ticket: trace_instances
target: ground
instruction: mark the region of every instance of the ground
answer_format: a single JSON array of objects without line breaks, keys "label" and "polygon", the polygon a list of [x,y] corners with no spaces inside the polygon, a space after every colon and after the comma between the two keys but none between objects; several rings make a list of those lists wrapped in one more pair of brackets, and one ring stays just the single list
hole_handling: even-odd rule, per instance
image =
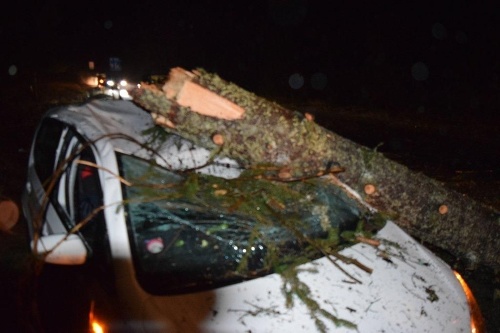
[{"label": "ground", "polygon": [[[447,186],[495,208],[500,211],[500,197],[497,193],[500,183],[498,164],[498,123],[489,115],[478,117],[464,112],[453,115],[419,109],[412,111],[363,104],[347,105],[329,100],[307,96],[303,98],[274,98],[280,103],[290,108],[313,114],[317,122],[342,135],[366,146],[378,149],[391,158],[415,170],[440,180]],[[8,197],[19,203],[25,178],[28,152],[37,122],[42,114],[51,106],[85,100],[87,87],[71,80],[52,81],[39,79],[36,84],[20,79],[3,86],[0,102],[1,110],[0,155],[3,161],[0,167],[0,196]],[[2,323],[7,330],[37,332],[35,323],[37,318],[36,305],[34,301],[35,280],[29,269],[31,261],[27,249],[25,223],[22,217],[19,223],[9,234],[0,234],[0,302],[2,310]],[[467,269],[455,258],[435,249],[448,263],[461,271],[477,297],[485,317],[489,332],[499,332],[500,320],[495,314],[500,313],[500,301],[497,296],[500,282],[497,275],[488,267],[480,267],[472,271]]]}]

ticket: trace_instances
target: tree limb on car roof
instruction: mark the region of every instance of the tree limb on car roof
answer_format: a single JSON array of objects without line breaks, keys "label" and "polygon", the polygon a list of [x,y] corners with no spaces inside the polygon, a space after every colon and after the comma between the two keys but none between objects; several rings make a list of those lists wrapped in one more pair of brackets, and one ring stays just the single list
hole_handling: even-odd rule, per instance
[{"label": "tree limb on car roof", "polygon": [[281,180],[286,181],[344,171],[336,176],[339,180],[360,193],[362,199],[394,221],[413,236],[468,260],[473,264],[483,264],[496,268],[500,267],[497,244],[500,237],[500,215],[492,208],[445,187],[440,183],[422,174],[413,172],[406,167],[385,157],[380,153],[355,143],[332,132],[315,123],[311,115],[290,110],[256,95],[201,69],[187,71],[181,68],[173,68],[164,86],[143,85],[132,92],[134,101],[153,114],[157,124],[207,149],[216,150],[219,155],[233,158],[247,168],[260,168]]}]

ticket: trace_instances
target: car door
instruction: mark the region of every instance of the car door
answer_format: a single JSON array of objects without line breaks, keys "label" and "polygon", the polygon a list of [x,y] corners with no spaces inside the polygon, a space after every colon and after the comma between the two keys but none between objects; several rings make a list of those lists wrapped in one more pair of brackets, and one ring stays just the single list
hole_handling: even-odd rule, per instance
[{"label": "car door", "polygon": [[73,221],[73,226],[79,228],[78,232],[84,240],[88,247],[90,255],[95,264],[102,270],[108,270],[110,267],[111,257],[105,220],[103,212],[103,193],[101,185],[101,176],[100,169],[90,143],[79,140],[76,144],[72,154],[76,155],[72,161],[68,175],[65,191],[67,195],[66,201],[69,203],[67,209]]},{"label": "car door", "polygon": [[67,126],[63,123],[57,120],[50,118],[45,118],[40,124],[35,137],[30,158],[30,164],[28,170],[27,182],[23,202],[23,209],[26,216],[30,223],[29,227],[31,239],[41,236],[62,233],[66,232],[62,218],[58,213],[60,210],[56,207],[57,203],[53,196],[54,188],[57,184],[58,179],[59,161],[60,152],[67,132]]},{"label": "car door", "polygon": [[67,231],[79,235],[87,247],[88,257],[101,266],[107,266],[110,259],[106,226],[103,211],[103,195],[100,176],[100,168],[97,162],[97,158],[93,148],[93,144],[78,134],[74,128],[68,127],[62,140],[59,156],[59,165],[63,165],[64,172],[61,173],[60,178],[52,196],[52,200]]},{"label": "car door", "polygon": [[[73,232],[79,236],[87,249],[87,264],[93,252],[93,235],[99,231],[92,229],[93,221],[76,231],[75,227],[91,206],[79,205],[80,200],[85,202],[84,194],[91,189],[95,206],[101,206],[102,194],[97,173],[87,171],[85,163],[96,166],[96,159],[91,146],[73,127],[56,119],[45,118],[39,128],[33,145],[27,185],[27,198],[30,214],[28,219],[34,224],[33,233],[39,236],[62,235]],[[43,324],[47,332],[58,331],[74,332],[81,331],[87,327],[92,296],[89,290],[89,264],[73,266],[47,264],[38,278],[38,297],[37,302]],[[82,177],[91,182],[94,186],[82,185]],[[102,217],[96,214],[91,220],[97,220]]]},{"label": "car door", "polygon": [[[102,191],[96,159],[91,143],[85,140],[73,127],[55,119],[46,118],[40,126],[33,147],[33,170],[29,176],[30,203],[31,219],[35,225],[34,232],[38,232],[43,236],[54,234],[64,234],[73,232],[81,236],[90,254],[97,248],[103,249],[106,236],[105,226],[103,215],[99,209],[102,205]],[[38,211],[43,211],[43,217],[40,222],[36,221]]]},{"label": "car door", "polygon": [[[59,234],[71,232],[76,223],[77,213],[75,206],[73,193],[76,173],[79,158],[82,148],[82,140],[71,127],[59,121],[49,118],[43,122],[38,133],[34,148],[34,164],[37,175],[43,188],[43,196],[41,209],[45,211],[44,217],[42,221],[42,235]],[[44,208],[42,203],[46,200],[47,202],[46,207]]]}]

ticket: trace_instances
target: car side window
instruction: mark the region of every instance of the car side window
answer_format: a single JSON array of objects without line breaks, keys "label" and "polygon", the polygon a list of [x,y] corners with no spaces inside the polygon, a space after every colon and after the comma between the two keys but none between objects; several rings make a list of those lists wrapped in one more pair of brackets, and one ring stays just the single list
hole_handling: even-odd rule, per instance
[{"label": "car side window", "polygon": [[91,144],[84,139],[73,128],[68,128],[60,145],[59,151],[58,163],[62,165],[64,160],[67,162],[64,172],[61,174],[58,185],[54,189],[53,197],[56,198],[60,209],[63,210],[68,217],[68,229],[72,228],[79,223],[84,223],[84,226],[79,229],[86,243],[93,249],[99,234],[105,233],[103,213],[98,209],[103,205],[103,196],[100,183],[99,170],[97,167],[96,160]]},{"label": "car side window", "polygon": [[99,171],[97,166],[96,159],[90,145],[84,141],[80,141],[77,147],[78,154],[73,161],[71,168],[71,172],[72,176],[67,179],[72,183],[67,188],[72,190],[69,193],[71,204],[70,210],[75,224],[82,222],[86,224],[80,229],[80,233],[91,251],[91,256],[101,280],[107,288],[112,288],[112,274],[109,269],[112,263],[112,259],[105,220],[104,214],[102,209],[103,205],[103,192],[101,186]]},{"label": "car side window", "polygon": [[34,151],[34,167],[42,183],[42,184],[48,181],[55,171],[56,164],[57,152],[59,146],[60,140],[64,130],[64,125],[55,119],[47,118],[43,122],[39,129],[35,140]]},{"label": "car side window", "polygon": [[88,146],[83,149],[75,162],[76,175],[74,179],[73,206],[75,223],[87,221],[85,226],[81,230],[88,242],[93,243],[96,237],[96,234],[103,231],[104,221],[102,213],[99,209],[103,204],[103,197],[99,177],[99,171],[95,164],[96,162],[91,149]]}]

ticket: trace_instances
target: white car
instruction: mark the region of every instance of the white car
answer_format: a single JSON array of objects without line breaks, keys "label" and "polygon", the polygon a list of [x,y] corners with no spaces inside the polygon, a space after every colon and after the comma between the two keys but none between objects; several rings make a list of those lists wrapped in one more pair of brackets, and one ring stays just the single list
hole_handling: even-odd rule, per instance
[{"label": "white car", "polygon": [[[127,100],[95,100],[86,104],[62,107],[49,111],[40,122],[30,153],[27,182],[23,197],[23,210],[28,222],[33,253],[43,256],[49,267],[57,264],[61,271],[83,266],[99,282],[80,281],[88,297],[84,315],[92,332],[438,332],[477,332],[478,326],[473,296],[449,266],[390,221],[373,221],[377,214],[354,199],[356,193],[347,194],[327,178],[291,183],[278,183],[252,178],[231,159],[218,157],[209,151],[155,126],[150,114]],[[48,295],[61,296],[61,290],[56,285]],[[55,318],[63,322],[70,314],[62,313]],[[67,306],[56,311],[71,311]]]}]

